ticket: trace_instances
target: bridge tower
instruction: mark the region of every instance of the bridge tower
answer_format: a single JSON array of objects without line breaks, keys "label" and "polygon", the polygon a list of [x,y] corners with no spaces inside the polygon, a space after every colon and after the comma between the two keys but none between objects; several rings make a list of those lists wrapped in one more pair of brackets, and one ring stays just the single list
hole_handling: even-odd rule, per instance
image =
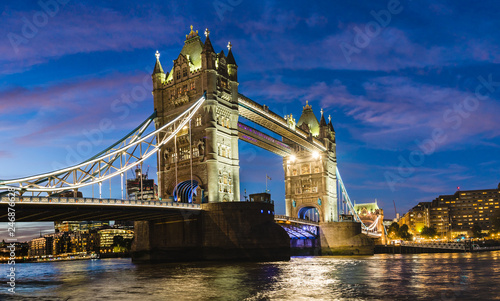
[{"label": "bridge tower", "polygon": [[239,163],[237,122],[238,124],[238,94],[237,67],[229,41],[227,57],[223,50],[216,54],[211,43],[208,28],[205,32],[206,40],[202,41],[197,31],[191,30],[187,36],[182,50],[174,61],[170,72],[164,73],[158,54],[155,67],[152,75],[153,83],[154,108],[157,113],[156,128],[160,127],[172,120],[206,92],[206,101],[191,123],[191,134],[188,127],[179,132],[175,143],[164,146],[158,154],[158,177],[159,197],[164,200],[195,203],[234,202],[239,200]]},{"label": "bridge tower", "polygon": [[289,144],[293,149],[294,153],[288,157],[284,157],[285,180],[286,194],[285,198],[286,202],[286,212],[287,216],[309,219],[320,222],[329,222],[338,221],[337,201],[336,152],[335,132],[330,117],[328,125],[323,115],[323,110],[321,110],[321,118],[319,123],[310,105],[306,102],[303,112],[296,125],[310,135],[308,140],[312,141],[312,137],[318,138],[322,142],[326,149],[324,152],[312,152],[291,141],[286,139],[285,143]]}]

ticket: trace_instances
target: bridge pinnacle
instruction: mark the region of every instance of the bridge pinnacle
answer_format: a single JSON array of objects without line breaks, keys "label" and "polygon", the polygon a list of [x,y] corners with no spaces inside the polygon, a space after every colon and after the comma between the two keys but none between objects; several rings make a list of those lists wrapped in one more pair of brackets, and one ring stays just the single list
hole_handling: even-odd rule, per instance
[{"label": "bridge pinnacle", "polygon": [[328,116],[329,122],[330,124],[331,122],[331,115]]},{"label": "bridge pinnacle", "polygon": [[158,50],[157,50],[155,54],[156,59],[159,60],[160,56],[160,54]]},{"label": "bridge pinnacle", "polygon": [[207,27],[204,33],[207,38],[208,38],[208,37],[210,33],[210,32]]},{"label": "bridge pinnacle", "polygon": [[227,47],[229,51],[231,50],[232,46],[231,42],[229,40]]}]

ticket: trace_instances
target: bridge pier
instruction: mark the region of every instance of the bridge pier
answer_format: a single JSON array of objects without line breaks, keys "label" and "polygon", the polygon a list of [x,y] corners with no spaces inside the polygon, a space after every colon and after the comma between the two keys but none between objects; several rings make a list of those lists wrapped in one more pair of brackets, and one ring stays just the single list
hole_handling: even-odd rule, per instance
[{"label": "bridge pier", "polygon": [[374,255],[374,241],[366,235],[361,233],[361,223],[357,222],[320,222],[319,227],[319,236],[321,247],[321,255]]},{"label": "bridge pier", "polygon": [[134,262],[168,262],[210,260],[271,261],[282,260],[290,260],[290,240],[285,230],[274,222],[274,204],[251,202],[202,203],[202,211],[198,214],[192,214],[153,221],[135,222],[136,237],[132,247],[132,258]]}]

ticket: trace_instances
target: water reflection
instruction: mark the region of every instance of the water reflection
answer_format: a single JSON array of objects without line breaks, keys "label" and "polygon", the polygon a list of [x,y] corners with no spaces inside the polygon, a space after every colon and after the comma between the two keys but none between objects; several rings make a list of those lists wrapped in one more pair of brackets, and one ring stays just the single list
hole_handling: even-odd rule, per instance
[{"label": "water reflection", "polygon": [[[80,261],[30,264],[18,264],[16,299],[6,293],[6,285],[0,293],[0,300],[142,300],[347,300],[490,300],[499,298],[500,262],[500,252],[400,255],[386,254],[362,257],[297,257],[288,262],[258,263],[198,263],[135,265],[127,259],[110,259],[95,261]],[[2,265],[2,274],[8,266]]]}]

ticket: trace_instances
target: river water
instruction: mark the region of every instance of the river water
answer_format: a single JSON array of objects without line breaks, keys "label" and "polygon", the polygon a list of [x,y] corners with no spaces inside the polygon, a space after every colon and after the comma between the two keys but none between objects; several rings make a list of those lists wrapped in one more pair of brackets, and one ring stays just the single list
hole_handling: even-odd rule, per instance
[{"label": "river water", "polygon": [[[224,263],[134,264],[128,259],[109,259],[44,263],[16,264],[16,292],[15,297],[7,293],[7,285],[3,280],[0,295],[0,300],[168,300],[447,300],[500,300],[500,251],[479,253],[406,254],[402,255],[382,254],[371,256],[347,257],[293,257],[289,262],[249,263]],[[2,279],[6,279],[7,265],[1,265]]]}]

